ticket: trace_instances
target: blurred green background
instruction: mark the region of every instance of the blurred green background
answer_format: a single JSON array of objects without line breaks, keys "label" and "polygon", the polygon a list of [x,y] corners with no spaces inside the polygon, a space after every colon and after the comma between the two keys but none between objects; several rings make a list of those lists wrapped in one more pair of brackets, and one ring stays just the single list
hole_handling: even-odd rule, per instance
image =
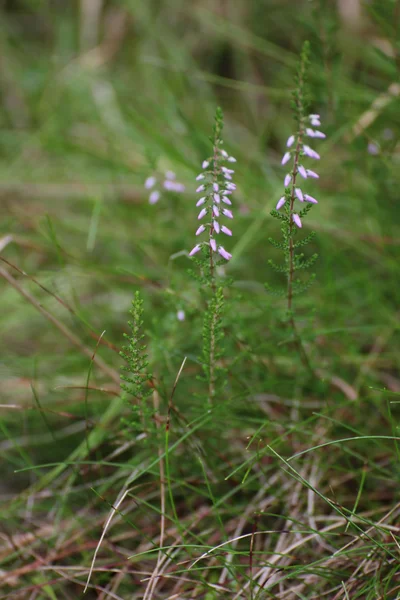
[{"label": "blurred green background", "polygon": [[[267,242],[269,235],[279,236],[279,227],[269,214],[281,195],[285,169],[279,165],[287,137],[292,133],[291,95],[300,49],[306,38],[312,43],[309,93],[312,112],[320,112],[327,139],[318,145],[320,179],[307,190],[320,200],[307,219],[304,232],[317,231],[314,248],[321,256],[316,266],[317,282],[297,304],[306,341],[312,342],[319,365],[344,378],[357,393],[365,384],[400,392],[398,340],[399,273],[400,101],[400,3],[395,1],[314,0],[0,0],[0,148],[1,346],[0,355],[3,497],[6,507],[43,472],[14,474],[15,469],[65,458],[81,442],[85,426],[85,387],[91,356],[104,329],[93,371],[96,388],[91,395],[91,417],[101,419],[118,389],[119,349],[133,292],[140,287],[146,298],[149,336],[165,327],[166,338],[154,342],[153,354],[164,359],[172,383],[183,356],[194,352],[190,328],[197,318],[186,274],[196,226],[195,179],[203,159],[209,155],[209,141],[216,105],[222,106],[225,116],[224,146],[237,158],[234,235],[226,244],[233,257],[226,270],[251,301],[246,315],[260,318],[253,329],[268,328],[282,301],[265,293],[264,281],[277,285],[280,278],[268,269],[267,261],[277,253]],[[161,176],[169,168],[186,187],[184,194],[164,192],[157,205],[150,205],[143,181],[151,175]],[[272,392],[291,388],[274,367],[265,386]],[[176,309],[186,310],[187,318],[184,331],[176,320]],[[279,350],[267,336],[265,342],[279,362]],[[119,436],[118,419],[107,432]],[[365,415],[356,412],[355,421],[362,422]]]}]

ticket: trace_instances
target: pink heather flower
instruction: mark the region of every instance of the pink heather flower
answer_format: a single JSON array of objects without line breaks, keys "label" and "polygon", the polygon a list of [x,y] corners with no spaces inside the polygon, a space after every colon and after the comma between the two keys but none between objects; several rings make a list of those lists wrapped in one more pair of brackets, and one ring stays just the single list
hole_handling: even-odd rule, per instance
[{"label": "pink heather flower", "polygon": [[287,143],[287,147],[291,147],[293,144],[295,140],[295,136],[293,135],[292,135],[288,138]]},{"label": "pink heather flower", "polygon": [[156,178],[153,176],[151,176],[147,178],[144,184],[145,189],[150,189],[154,186],[156,182]]},{"label": "pink heather flower", "polygon": [[295,194],[299,201],[303,202],[304,200],[303,194],[301,189],[296,187],[295,190]]},{"label": "pink heather flower", "polygon": [[281,163],[283,165],[284,165],[289,161],[291,156],[290,152],[286,152],[283,157]]},{"label": "pink heather flower", "polygon": [[213,251],[215,252],[217,251],[217,247],[216,242],[214,238],[210,238],[210,245]]},{"label": "pink heather flower", "polygon": [[285,204],[286,200],[286,199],[283,195],[279,200],[276,206],[276,210],[278,210]]},{"label": "pink heather flower", "polygon": [[309,128],[306,128],[306,135],[309,137],[315,137],[315,133],[313,129]]},{"label": "pink heather flower", "polygon": [[229,169],[226,167],[222,166],[221,169],[224,173],[233,174],[235,171],[233,169]]},{"label": "pink heather flower", "polygon": [[300,228],[302,227],[302,223],[300,218],[298,214],[294,213],[293,214],[293,220],[296,225]]},{"label": "pink heather flower", "polygon": [[224,215],[231,219],[233,219],[233,215],[231,211],[229,209],[225,209],[225,207],[222,212],[223,212]]},{"label": "pink heather flower", "polygon": [[220,195],[216,193],[213,196],[215,202],[219,204],[220,202]]},{"label": "pink heather flower", "polygon": [[177,315],[177,319],[182,322],[183,321],[185,320],[185,312],[182,310],[178,310]]},{"label": "pink heather flower", "polygon": [[218,253],[226,260],[230,260],[228,259],[232,258],[232,255],[228,252],[221,246],[218,247]]},{"label": "pink heather flower", "polygon": [[229,157],[228,153],[224,150],[221,149],[220,151],[221,155],[225,158],[228,158]]},{"label": "pink heather flower", "polygon": [[224,190],[223,192],[222,190],[222,195],[224,195],[224,196],[232,194],[232,190]]},{"label": "pink heather flower", "polygon": [[209,164],[209,161],[205,160],[202,163],[202,168],[205,169],[209,166],[210,162]]},{"label": "pink heather flower", "polygon": [[372,142],[371,141],[368,145],[367,150],[368,148],[368,153],[372,155],[378,155],[379,153],[379,147],[376,143]]},{"label": "pink heather flower", "polygon": [[314,178],[318,179],[319,177],[319,176],[315,171],[308,169],[306,171],[308,176],[312,178]]},{"label": "pink heather flower", "polygon": [[206,197],[201,197],[203,198],[200,198],[196,204],[196,207],[198,207],[204,204],[206,200]]},{"label": "pink heather flower", "polygon": [[205,178],[204,174],[200,174],[196,177],[196,181],[203,180]]},{"label": "pink heather flower", "polygon": [[191,251],[189,254],[189,256],[193,256],[195,254],[199,251],[201,246],[199,245],[201,244],[197,244]]},{"label": "pink heather flower", "polygon": [[171,189],[176,192],[183,192],[185,191],[185,187],[184,184],[176,182],[171,182],[171,184],[173,187]]},{"label": "pink heather flower", "polygon": [[237,159],[232,156],[230,156],[227,158],[228,162],[233,163],[238,162],[235,160]]},{"label": "pink heather flower", "polygon": [[205,208],[203,208],[200,212],[198,216],[198,220],[202,219],[207,213],[207,209]]},{"label": "pink heather flower", "polygon": [[173,171],[169,170],[165,172],[165,178],[169,180],[174,180],[176,178],[176,174]]},{"label": "pink heather flower", "polygon": [[326,138],[326,134],[318,130],[315,130],[314,133],[314,137],[317,138],[324,139]]},{"label": "pink heather flower", "polygon": [[304,194],[304,199],[308,202],[315,204],[319,203],[318,202],[316,199],[308,194]]},{"label": "pink heather flower", "polygon": [[219,217],[219,210],[217,206],[215,205],[213,205],[212,210],[215,216],[218,217]]},{"label": "pink heather flower", "polygon": [[232,205],[232,203],[228,197],[224,196],[222,198],[222,202],[223,202],[228,205]]},{"label": "pink heather flower", "polygon": [[163,184],[164,188],[169,191],[182,192],[185,190],[185,186],[183,184],[173,181],[169,180],[165,180]]},{"label": "pink heather flower", "polygon": [[197,236],[204,232],[205,230],[205,226],[202,224],[197,230],[195,234]]},{"label": "pink heather flower", "polygon": [[284,186],[285,188],[289,186],[292,178],[290,173],[285,176],[284,182]]},{"label": "pink heather flower", "polygon": [[200,185],[196,190],[196,194],[197,193],[201,192],[205,190],[205,186],[204,185]]},{"label": "pink heather flower", "polygon": [[300,175],[304,178],[306,178],[308,177],[306,169],[301,165],[298,165],[298,171]]},{"label": "pink heather flower", "polygon": [[228,228],[226,226],[222,225],[221,227],[221,231],[227,235],[232,236],[232,231]]},{"label": "pink heather flower", "polygon": [[232,176],[228,173],[223,173],[224,178],[228,180],[232,180]]},{"label": "pink heather flower", "polygon": [[320,155],[315,151],[307,145],[303,145],[303,149],[305,154],[311,158],[320,159]]},{"label": "pink heather flower", "polygon": [[157,203],[160,198],[160,192],[155,190],[155,191],[152,192],[149,197],[149,202],[150,204],[154,204]]},{"label": "pink heather flower", "polygon": [[236,184],[232,183],[231,184],[230,182],[226,184],[226,188],[229,190],[236,190]]},{"label": "pink heather flower", "polygon": [[215,192],[218,192],[219,191],[219,187],[218,183],[213,183],[213,188]]},{"label": "pink heather flower", "polygon": [[214,220],[213,223],[213,227],[217,234],[221,233],[220,232],[220,226],[218,221]]}]

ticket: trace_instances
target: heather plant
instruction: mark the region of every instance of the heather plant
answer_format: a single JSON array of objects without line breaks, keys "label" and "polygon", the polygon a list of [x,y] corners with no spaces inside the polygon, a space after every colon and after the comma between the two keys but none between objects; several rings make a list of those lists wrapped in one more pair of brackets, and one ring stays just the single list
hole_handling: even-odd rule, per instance
[{"label": "heather plant", "polygon": [[[319,128],[321,124],[319,114],[307,114],[308,102],[306,91],[307,73],[309,66],[309,43],[305,42],[302,51],[299,69],[296,79],[296,88],[293,93],[293,101],[292,105],[296,127],[295,133],[289,136],[281,163],[283,166],[288,164],[293,168],[284,176],[284,194],[277,202],[276,209],[271,212],[272,216],[281,222],[282,242],[269,238],[270,243],[284,253],[284,266],[279,265],[271,259],[267,260],[269,264],[276,272],[284,274],[286,278],[287,322],[291,329],[302,360],[307,368],[311,370],[309,359],[296,326],[293,301],[295,296],[307,290],[315,278],[314,274],[303,280],[296,276],[298,272],[311,268],[315,263],[318,257],[315,253],[306,259],[304,252],[298,252],[310,243],[315,236],[315,232],[309,233],[305,238],[298,240],[298,233],[302,228],[304,219],[314,205],[319,203],[311,194],[304,192],[301,186],[311,179],[318,179],[319,175],[314,170],[307,168],[306,163],[310,160],[320,160],[320,155],[308,145],[308,138],[315,139],[325,139],[325,135]],[[300,211],[295,205],[301,206]]]},{"label": "heather plant", "polygon": [[394,600],[399,594],[398,550],[400,543],[398,482],[399,362],[398,305],[399,225],[397,216],[399,177],[398,3],[388,0],[365,2],[316,0],[293,3],[251,0],[228,3],[163,1],[79,2],[79,11],[57,3],[2,2],[0,131],[2,215],[0,240],[2,320],[1,393],[0,598],[118,600],[284,600],[328,598],[335,600]]}]

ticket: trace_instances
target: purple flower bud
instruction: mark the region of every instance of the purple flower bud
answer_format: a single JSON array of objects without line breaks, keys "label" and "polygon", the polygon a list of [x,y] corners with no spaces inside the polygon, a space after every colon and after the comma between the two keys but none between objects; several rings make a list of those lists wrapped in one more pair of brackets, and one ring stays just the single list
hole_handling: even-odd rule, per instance
[{"label": "purple flower bud", "polygon": [[185,320],[185,312],[182,310],[178,310],[177,315],[177,319],[182,322],[183,321]]},{"label": "purple flower bud", "polygon": [[204,204],[206,200],[206,197],[201,197],[203,198],[200,198],[196,204],[196,207],[198,207]]},{"label": "purple flower bud", "polygon": [[225,158],[228,158],[229,155],[228,154],[226,151],[221,149],[220,151],[221,155]]},{"label": "purple flower bud", "polygon": [[315,130],[314,133],[314,137],[316,138],[325,139],[327,135],[322,132],[318,130]]},{"label": "purple flower bud", "polygon": [[318,179],[319,177],[319,176],[315,171],[308,169],[306,171],[308,176],[312,178],[314,178]]},{"label": "purple flower bud", "polygon": [[227,158],[228,162],[233,163],[238,162],[235,160],[237,159],[232,156],[230,156]]},{"label": "purple flower bud", "polygon": [[281,163],[283,165],[284,165],[289,161],[291,156],[290,152],[286,152],[283,157]]},{"label": "purple flower bud", "polygon": [[149,202],[150,204],[154,204],[157,203],[160,198],[160,192],[158,191],[154,191],[150,194],[149,198]]},{"label": "purple flower bud", "polygon": [[220,195],[216,193],[213,196],[215,202],[219,204],[220,202]]},{"label": "purple flower bud", "polygon": [[211,238],[210,239],[210,245],[213,251],[215,252],[217,251],[217,247],[215,239]]},{"label": "purple flower bud", "polygon": [[231,184],[230,182],[226,184],[226,188],[229,190],[236,190],[236,184],[232,183]]},{"label": "purple flower bud", "polygon": [[228,180],[232,180],[232,176],[228,173],[223,173],[224,178]]},{"label": "purple flower bud", "polygon": [[315,133],[313,129],[309,128],[306,128],[306,135],[309,137],[315,137]]},{"label": "purple flower bud", "polygon": [[307,178],[307,172],[305,168],[301,165],[298,165],[298,171],[300,175],[304,178]]},{"label": "purple flower bud", "polygon": [[171,189],[176,192],[183,192],[185,191],[185,187],[184,184],[176,182],[171,182],[171,184],[173,187]]},{"label": "purple flower bud", "polygon": [[154,186],[156,182],[156,178],[153,176],[151,176],[147,178],[144,184],[145,189],[150,189]]},{"label": "purple flower bud", "polygon": [[202,219],[207,213],[207,209],[205,208],[203,208],[200,212],[198,216],[198,220]]},{"label": "purple flower bud", "polygon": [[176,178],[176,174],[173,171],[169,170],[167,172],[166,170],[165,177],[166,179],[173,180]]},{"label": "purple flower bud", "polygon": [[233,256],[228,252],[221,246],[218,247],[218,253],[226,260],[228,260]]},{"label": "purple flower bud", "polygon": [[293,144],[295,140],[295,136],[293,135],[292,135],[288,138],[287,143],[287,147],[291,147]]},{"label": "purple flower bud", "polygon": [[213,183],[213,188],[215,192],[218,192],[219,191],[219,187],[218,183]]},{"label": "purple flower bud", "polygon": [[223,192],[222,190],[222,195],[224,195],[224,196],[232,194],[232,190],[224,190]]},{"label": "purple flower bud", "polygon": [[289,186],[291,182],[292,176],[291,178],[291,174],[287,174],[285,177],[284,182],[284,186],[285,188]]},{"label": "purple flower bud", "polygon": [[210,161],[204,160],[202,164],[202,168],[205,169],[209,166],[210,163],[208,162]]},{"label": "purple flower bud", "polygon": [[221,233],[220,232],[220,226],[218,221],[214,220],[213,223],[213,227],[217,234]]},{"label": "purple flower bud", "polygon": [[196,194],[197,193],[201,192],[205,190],[205,186],[204,185],[200,185],[196,190]]},{"label": "purple flower bud", "polygon": [[233,174],[235,171],[232,169],[228,169],[227,167],[223,166],[222,165],[221,169],[224,173]]},{"label": "purple flower bud", "polygon": [[304,194],[304,199],[308,202],[315,204],[319,203],[318,202],[316,199],[308,194]]},{"label": "purple flower bud", "polygon": [[196,181],[203,180],[205,178],[204,174],[200,174],[196,177]]},{"label": "purple flower bud", "polygon": [[293,220],[296,225],[300,228],[302,227],[302,223],[300,218],[298,214],[294,213],[293,214]]},{"label": "purple flower bud", "polygon": [[232,205],[232,203],[228,197],[224,196],[222,198],[222,202],[228,205]]},{"label": "purple flower bud", "polygon": [[303,145],[303,150],[305,154],[312,158],[319,159],[320,159],[320,155],[315,151],[307,145]]},{"label": "purple flower bud", "polygon": [[310,114],[309,117],[311,119],[320,119],[320,115],[318,114]]},{"label": "purple flower bud", "polygon": [[304,200],[303,194],[301,189],[296,187],[295,190],[295,194],[299,201],[303,202]]},{"label": "purple flower bud", "polygon": [[195,235],[197,236],[199,235],[205,231],[205,226],[202,224],[197,230]]},{"label": "purple flower bud", "polygon": [[372,155],[378,155],[379,153],[379,147],[376,143],[372,142],[371,141],[368,145],[367,150],[368,148],[368,153]]},{"label": "purple flower bud", "polygon": [[221,231],[227,235],[232,236],[232,231],[228,228],[226,226],[222,225],[221,227]]},{"label": "purple flower bud", "polygon": [[217,206],[215,205],[214,204],[212,208],[213,214],[217,217],[219,217],[219,210]]},{"label": "purple flower bud", "polygon": [[285,204],[286,200],[286,199],[283,195],[279,200],[276,206],[276,210],[278,210]]},{"label": "purple flower bud", "polygon": [[231,219],[233,219],[233,215],[231,211],[229,209],[225,209],[224,207],[223,211],[222,211],[225,216]]},{"label": "purple flower bud", "polygon": [[189,256],[193,256],[195,254],[199,251],[201,246],[198,243],[191,251],[189,254]]}]

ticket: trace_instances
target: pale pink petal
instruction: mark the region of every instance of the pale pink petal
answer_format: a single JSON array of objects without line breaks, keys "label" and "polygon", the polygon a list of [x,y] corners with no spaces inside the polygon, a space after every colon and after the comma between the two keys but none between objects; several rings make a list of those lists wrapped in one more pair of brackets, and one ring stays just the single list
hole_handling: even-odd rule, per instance
[{"label": "pale pink petal", "polygon": [[227,235],[232,236],[232,231],[228,228],[226,226],[222,225],[221,227],[221,231]]},{"label": "pale pink petal", "polygon": [[200,206],[206,202],[206,197],[201,197],[203,198],[200,198],[196,204],[196,207],[199,207]]},{"label": "pale pink petal", "polygon": [[198,243],[191,251],[189,254],[189,256],[192,256],[197,253],[200,249],[200,245]]},{"label": "pale pink petal", "polygon": [[214,220],[213,223],[213,227],[217,234],[220,233],[220,226],[218,221]]},{"label": "pale pink petal", "polygon": [[278,210],[285,204],[286,200],[286,199],[284,196],[280,198],[276,206],[276,210]]},{"label": "pale pink petal", "polygon": [[204,160],[202,164],[202,168],[205,169],[209,166],[210,163],[208,162],[210,161]]},{"label": "pale pink petal", "polygon": [[305,168],[301,165],[298,166],[298,171],[300,175],[304,178],[307,178],[307,172]]},{"label": "pale pink petal", "polygon": [[197,236],[201,234],[201,233],[205,231],[205,226],[203,225],[201,225],[197,230],[195,235]]},{"label": "pale pink petal", "polygon": [[300,228],[302,227],[302,223],[300,218],[298,214],[294,213],[293,214],[293,220],[296,225]]},{"label": "pale pink petal", "polygon": [[295,140],[295,136],[293,135],[292,135],[288,138],[287,143],[287,147],[291,147],[293,144]]},{"label": "pale pink petal", "polygon": [[295,188],[295,194],[299,201],[303,202],[304,200],[303,194],[301,189],[299,188]]},{"label": "pale pink petal", "polygon": [[144,184],[144,186],[146,189],[150,189],[154,186],[156,182],[156,178],[153,176],[151,176],[147,178]]},{"label": "pale pink petal", "polygon": [[287,174],[285,177],[284,182],[284,186],[285,188],[289,186],[291,182],[292,176],[291,178],[291,174]]},{"label": "pale pink petal", "polygon": [[157,203],[160,198],[160,192],[158,191],[154,191],[150,194],[149,198],[149,202],[150,204],[154,204]]},{"label": "pale pink petal", "polygon": [[289,161],[291,156],[290,152],[286,152],[283,157],[281,163],[283,165],[284,165]]},{"label": "pale pink petal", "polygon": [[225,209],[225,207],[222,212],[223,212],[224,215],[231,219],[233,219],[233,215],[231,211],[229,209]]},{"label": "pale pink petal", "polygon": [[204,185],[200,185],[196,190],[196,194],[197,193],[201,192],[205,190],[205,186]]},{"label": "pale pink petal", "polygon": [[203,208],[200,212],[198,216],[198,220],[202,219],[207,213],[207,209],[205,208]]},{"label": "pale pink petal", "polygon": [[210,245],[213,251],[215,252],[217,251],[217,247],[215,239],[211,238],[210,239]]},{"label": "pale pink petal", "polygon": [[308,202],[315,204],[319,203],[318,202],[314,197],[309,195],[310,194],[304,194],[304,199]]},{"label": "pale pink petal", "polygon": [[226,260],[228,260],[233,256],[228,252],[221,246],[219,247],[218,248],[218,253]]}]

